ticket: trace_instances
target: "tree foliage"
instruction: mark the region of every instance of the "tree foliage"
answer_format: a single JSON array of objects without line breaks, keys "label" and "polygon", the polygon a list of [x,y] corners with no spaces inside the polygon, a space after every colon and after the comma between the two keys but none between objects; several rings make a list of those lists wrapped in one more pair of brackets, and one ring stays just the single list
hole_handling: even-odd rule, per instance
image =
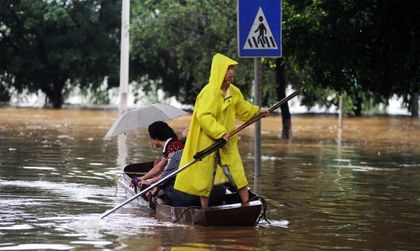
[{"label": "tree foliage", "polygon": [[293,13],[289,21],[290,28],[289,39],[295,41],[289,44],[295,58],[301,69],[308,69],[312,82],[303,87],[310,90],[314,84],[324,88],[329,88],[342,93],[347,93],[356,98],[372,98],[377,102],[388,100],[394,93],[401,96],[410,95],[420,90],[419,75],[420,60],[418,43],[420,39],[418,20],[420,13],[413,1],[394,0],[388,1],[375,0],[371,1],[350,0],[338,1],[319,0],[311,1],[288,2],[289,11]]},{"label": "tree foliage", "polygon": [[[148,84],[153,83],[159,83],[168,96],[175,96],[182,102],[188,104],[194,103],[196,95],[208,80],[212,55],[219,52],[237,59],[236,31],[236,1],[218,0],[202,1],[190,0],[178,1],[168,0],[156,1],[150,0],[137,3],[133,8],[132,29],[132,63],[130,67],[133,79],[140,79],[141,75],[157,81],[143,81],[145,90],[154,90]],[[241,88],[245,94],[249,93],[253,76],[251,59],[239,59],[239,64],[235,76],[235,84]]]},{"label": "tree foliage", "polygon": [[32,92],[43,91],[56,109],[62,106],[63,100],[63,95],[70,89],[75,86],[95,88],[101,84],[107,75],[110,84],[115,84],[118,72],[118,56],[120,2],[111,0],[103,1],[86,0],[82,1],[69,1],[18,0],[14,1],[2,1],[0,9],[0,48],[2,55],[0,62],[0,75],[4,83],[14,87],[19,91],[26,89]]}]

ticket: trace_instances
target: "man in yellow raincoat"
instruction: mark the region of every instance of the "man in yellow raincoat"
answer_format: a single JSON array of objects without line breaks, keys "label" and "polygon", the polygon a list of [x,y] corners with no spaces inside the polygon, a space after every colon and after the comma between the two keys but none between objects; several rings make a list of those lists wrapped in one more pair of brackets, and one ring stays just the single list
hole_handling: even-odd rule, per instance
[{"label": "man in yellow raincoat", "polygon": [[[193,156],[198,152],[210,146],[218,139],[224,138],[227,142],[223,148],[219,149],[220,157],[220,161],[223,165],[227,165],[237,188],[243,204],[245,205],[249,200],[248,191],[248,184],[237,145],[238,139],[237,135],[232,136],[228,133],[234,129],[235,119],[246,121],[259,114],[259,107],[248,102],[244,98],[239,88],[231,84],[237,62],[219,53],[213,56],[209,81],[200,92],[197,97],[187,138],[180,164],[181,167],[193,160]],[[200,196],[201,205],[204,210],[208,210],[208,198],[213,185],[219,185],[228,181],[219,164],[214,175],[215,158],[216,154],[213,153],[196,162],[185,170],[177,175],[174,188],[180,191],[190,194]]]}]

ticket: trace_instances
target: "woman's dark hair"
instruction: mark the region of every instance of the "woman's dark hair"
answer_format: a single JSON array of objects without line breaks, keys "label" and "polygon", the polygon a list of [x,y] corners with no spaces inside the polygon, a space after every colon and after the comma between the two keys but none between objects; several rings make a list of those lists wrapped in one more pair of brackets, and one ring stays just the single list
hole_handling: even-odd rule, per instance
[{"label": "woman's dark hair", "polygon": [[177,136],[171,127],[168,126],[168,124],[162,121],[157,121],[149,125],[148,130],[150,138],[164,141],[170,138],[177,139]]}]

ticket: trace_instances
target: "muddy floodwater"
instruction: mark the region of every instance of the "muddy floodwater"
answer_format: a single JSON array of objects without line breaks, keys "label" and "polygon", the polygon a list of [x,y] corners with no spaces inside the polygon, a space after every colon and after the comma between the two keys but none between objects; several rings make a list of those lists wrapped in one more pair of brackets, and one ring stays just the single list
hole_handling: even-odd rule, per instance
[{"label": "muddy floodwater", "polygon": [[[268,206],[266,216],[269,223],[262,219],[255,227],[197,227],[155,220],[150,209],[131,203],[101,221],[100,215],[126,199],[124,192],[115,186],[115,181],[121,174],[121,166],[131,163],[153,160],[160,153],[153,150],[145,130],[127,133],[125,145],[116,138],[108,141],[102,139],[118,115],[114,111],[65,109],[57,110],[2,108],[0,112],[0,250],[238,250],[418,250],[420,246],[420,120],[407,117],[384,117],[344,118],[342,130],[337,129],[337,118],[333,116],[292,115],[293,139],[286,141],[279,140],[281,120],[279,116],[266,117],[262,122],[262,163],[261,178],[254,180],[253,126],[240,133],[240,149],[250,186],[266,199]],[[190,117],[184,116],[169,122],[178,134],[188,125]]]}]

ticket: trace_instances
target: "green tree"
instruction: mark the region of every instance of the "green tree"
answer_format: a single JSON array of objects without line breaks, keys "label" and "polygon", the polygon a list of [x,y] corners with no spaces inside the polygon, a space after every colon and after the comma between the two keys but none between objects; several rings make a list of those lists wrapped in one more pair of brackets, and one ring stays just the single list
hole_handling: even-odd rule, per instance
[{"label": "green tree", "polygon": [[75,86],[95,88],[99,86],[107,76],[109,85],[117,85],[119,51],[120,1],[107,0],[101,1],[90,0],[82,1],[67,1],[17,0],[15,1],[2,1],[0,9],[0,48],[2,55],[0,62],[0,74],[2,81],[9,86],[13,86],[19,91],[26,89],[33,93],[40,90],[45,93],[54,108],[60,108],[63,103],[63,95]]},{"label": "green tree", "polygon": [[[288,1],[288,5],[292,13],[289,23],[290,27],[289,39],[294,41],[289,48],[294,56],[301,69],[310,69],[309,73],[313,82],[320,87],[327,87],[354,97],[353,102],[359,107],[364,98],[372,99],[376,102],[382,102],[389,99],[393,94],[414,97],[419,90],[419,72],[420,62],[418,42],[420,38],[418,22],[419,11],[414,2],[401,0],[381,1],[377,0],[369,1],[350,0],[338,1],[316,0],[318,1],[302,1],[296,2]],[[362,109],[358,107],[356,113]]]}]

